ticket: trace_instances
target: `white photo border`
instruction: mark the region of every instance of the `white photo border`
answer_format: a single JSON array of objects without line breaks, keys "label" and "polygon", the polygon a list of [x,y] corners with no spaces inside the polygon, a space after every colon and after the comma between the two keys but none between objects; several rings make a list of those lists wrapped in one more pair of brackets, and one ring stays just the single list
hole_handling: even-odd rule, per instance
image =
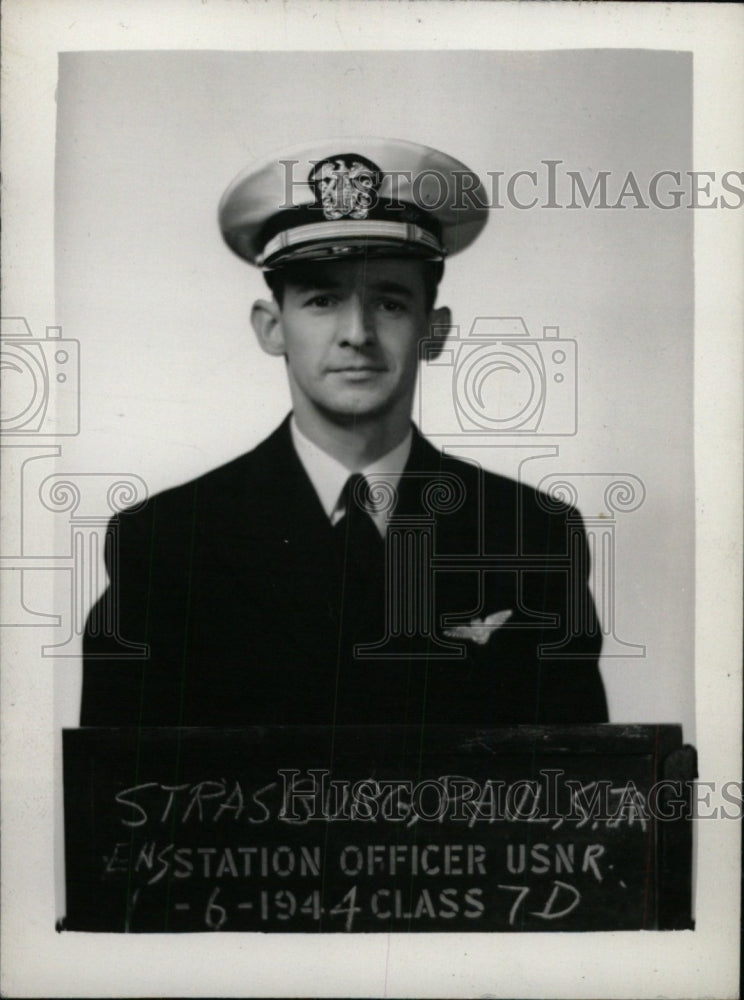
[{"label": "white photo border", "polygon": [[[54,933],[54,820],[53,661],[39,661],[37,640],[18,629],[4,637],[3,709],[2,988],[6,996],[244,996],[248,995],[680,997],[737,995],[739,940],[739,823],[706,821],[697,824],[697,926],[695,932],[530,935],[452,934],[342,936],[225,934],[206,936],[125,936]],[[694,159],[696,170],[743,169],[744,138],[738,99],[744,88],[744,19],[737,5],[401,3],[249,2],[164,0],[153,6],[127,0],[5,0],[3,12],[3,172],[5,188],[3,314],[27,316],[33,329],[43,329],[54,315],[54,151],[58,52],[139,49],[283,50],[475,48],[509,50],[596,47],[666,49],[694,52]],[[695,216],[695,432],[697,521],[696,738],[701,773],[710,781],[739,780],[741,755],[741,418],[743,298],[742,212],[697,212]],[[5,498],[12,496],[13,483],[4,483]]]}]

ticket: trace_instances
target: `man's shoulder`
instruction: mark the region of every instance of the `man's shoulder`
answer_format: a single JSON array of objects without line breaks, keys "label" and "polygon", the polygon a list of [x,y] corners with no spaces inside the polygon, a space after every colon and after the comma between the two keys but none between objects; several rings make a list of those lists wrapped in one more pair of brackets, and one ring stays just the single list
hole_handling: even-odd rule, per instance
[{"label": "man's shoulder", "polygon": [[469,499],[477,495],[482,497],[486,509],[493,502],[502,503],[507,497],[520,509],[537,515],[578,516],[578,511],[556,494],[551,494],[518,479],[489,470],[475,457],[456,456],[440,450],[421,435],[417,435],[417,447],[423,456],[423,464],[429,469],[437,473],[445,485],[448,479],[456,487],[459,482]]},{"label": "man's shoulder", "polygon": [[152,494],[146,502],[123,512],[125,516],[158,512],[159,520],[178,519],[197,509],[211,508],[215,518],[233,502],[243,501],[250,495],[263,495],[263,487],[275,480],[290,441],[286,420],[273,433],[250,450],[214,468],[208,470],[195,477]]}]

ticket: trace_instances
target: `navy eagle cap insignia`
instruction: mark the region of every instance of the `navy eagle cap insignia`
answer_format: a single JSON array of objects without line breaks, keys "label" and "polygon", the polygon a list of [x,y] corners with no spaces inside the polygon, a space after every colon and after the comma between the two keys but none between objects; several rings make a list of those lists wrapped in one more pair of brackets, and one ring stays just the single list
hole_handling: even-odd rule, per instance
[{"label": "navy eagle cap insignia", "polygon": [[510,608],[490,614],[483,618],[474,618],[470,623],[443,630],[445,637],[471,641],[479,645],[485,645],[493,633],[507,622],[514,612]]},{"label": "navy eagle cap insignia", "polygon": [[321,161],[315,165],[310,173],[308,180],[315,193],[316,201],[322,209],[325,218],[331,222],[346,218],[358,220],[366,219],[377,199],[377,191],[382,181],[383,173],[372,161],[356,154],[340,154]]}]

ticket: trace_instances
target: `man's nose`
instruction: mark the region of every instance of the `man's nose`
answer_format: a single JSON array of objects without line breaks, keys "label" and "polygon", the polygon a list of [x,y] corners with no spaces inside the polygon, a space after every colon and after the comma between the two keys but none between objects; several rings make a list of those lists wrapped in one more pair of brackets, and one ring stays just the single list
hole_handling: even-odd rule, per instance
[{"label": "man's nose", "polygon": [[355,296],[347,302],[346,307],[341,318],[339,337],[341,342],[357,348],[369,343],[374,339],[374,326],[370,310],[361,299]]}]

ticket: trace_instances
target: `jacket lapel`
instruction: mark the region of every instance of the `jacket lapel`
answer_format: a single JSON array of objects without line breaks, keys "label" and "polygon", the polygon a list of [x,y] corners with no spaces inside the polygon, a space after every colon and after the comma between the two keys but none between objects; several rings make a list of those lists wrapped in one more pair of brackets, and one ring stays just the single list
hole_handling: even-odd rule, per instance
[{"label": "jacket lapel", "polygon": [[[240,495],[241,524],[237,541],[243,553],[243,565],[256,565],[260,578],[251,584],[251,598],[260,605],[266,622],[271,623],[281,644],[297,650],[298,661],[310,659],[326,662],[336,629],[334,595],[337,575],[331,547],[331,527],[314,489],[292,445],[288,417],[272,435],[243,459],[237,478]],[[241,564],[234,551],[227,556],[233,565]]]},{"label": "jacket lapel", "polygon": [[[483,472],[477,465],[460,460],[455,464],[415,431],[411,455],[401,487],[397,514],[429,518],[432,534],[431,551],[434,559],[445,556],[449,561],[447,571],[432,572],[431,580],[434,605],[433,624],[435,635],[449,644],[454,641],[462,646],[463,637],[444,636],[453,624],[473,621],[505,608],[514,596],[505,589],[503,577],[492,570],[485,574],[472,564],[472,557],[504,551],[505,534],[513,530],[511,520],[500,511],[485,511]],[[477,655],[481,648],[470,640],[465,645],[465,656]],[[462,563],[458,566],[458,556],[471,560],[469,565]],[[447,624],[447,616],[455,620]]]}]

